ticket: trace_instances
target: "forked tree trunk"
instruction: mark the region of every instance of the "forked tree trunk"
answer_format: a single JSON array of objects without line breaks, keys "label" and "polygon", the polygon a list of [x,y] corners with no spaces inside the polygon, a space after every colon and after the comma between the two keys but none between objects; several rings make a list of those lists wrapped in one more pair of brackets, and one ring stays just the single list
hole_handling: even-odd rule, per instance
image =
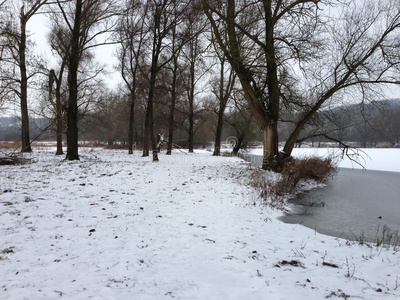
[{"label": "forked tree trunk", "polygon": [[78,107],[77,103],[78,99],[78,73],[80,52],[79,47],[79,42],[81,26],[82,8],[82,0],[77,0],[75,14],[74,25],[72,33],[71,52],[69,58],[69,66],[68,79],[69,95],[67,113],[67,154],[66,159],[71,160],[79,160],[78,149]]},{"label": "forked tree trunk", "polygon": [[22,6],[21,11],[20,20],[21,24],[21,36],[19,46],[19,64],[21,81],[20,84],[20,89],[21,111],[21,141],[22,145],[21,148],[21,152],[32,152],[30,143],[29,128],[29,120],[27,100],[27,88],[28,84],[26,64],[26,24],[27,20],[25,19],[24,6]]}]

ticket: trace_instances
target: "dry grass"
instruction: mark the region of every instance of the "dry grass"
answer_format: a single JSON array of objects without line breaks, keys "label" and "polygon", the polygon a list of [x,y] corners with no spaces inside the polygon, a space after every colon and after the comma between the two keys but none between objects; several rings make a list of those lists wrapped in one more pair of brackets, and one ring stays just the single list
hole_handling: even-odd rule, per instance
[{"label": "dry grass", "polygon": [[295,195],[301,192],[300,183],[313,181],[311,182],[321,183],[335,173],[336,167],[331,158],[321,159],[322,158],[311,157],[313,158],[297,159],[291,159],[286,162],[280,174],[275,173],[271,173],[271,176],[264,176],[268,173],[258,168],[254,170],[250,177],[250,185],[260,191],[260,198],[267,201],[270,206],[277,208],[284,209],[286,199]]},{"label": "dry grass", "polygon": [[311,158],[297,159],[292,159],[285,164],[281,172],[282,176],[281,180],[275,184],[273,190],[275,195],[281,196],[296,193],[297,187],[298,189],[298,184],[302,181],[312,180],[318,183],[322,183],[333,174],[335,173],[336,167],[333,162],[331,158],[327,158],[323,159],[315,157],[309,157]]},{"label": "dry grass", "polygon": [[21,143],[16,141],[9,141],[11,142],[4,141],[0,141],[0,148],[5,149],[17,149],[21,148]]},{"label": "dry grass", "polygon": [[315,157],[309,157],[311,158],[297,159],[293,159],[288,162],[282,169],[282,174],[292,176],[298,178],[299,180],[304,179],[311,179],[316,181],[319,183],[324,181],[328,177],[333,174],[337,167],[333,163],[332,158],[327,158],[323,159]]}]

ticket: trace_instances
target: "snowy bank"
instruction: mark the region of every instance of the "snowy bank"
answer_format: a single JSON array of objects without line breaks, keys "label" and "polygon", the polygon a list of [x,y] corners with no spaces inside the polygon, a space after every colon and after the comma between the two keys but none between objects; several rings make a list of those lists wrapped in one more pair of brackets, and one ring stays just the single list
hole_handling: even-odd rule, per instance
[{"label": "snowy bank", "polygon": [[190,155],[179,153],[170,156],[160,155],[160,163],[154,163],[137,155],[129,156],[123,151],[82,149],[81,161],[69,162],[54,156],[52,152],[40,151],[32,153],[33,164],[0,167],[0,299],[219,299],[321,299],[327,297],[359,297],[365,299],[394,299],[400,296],[400,251],[392,248],[370,248],[319,234],[305,227],[285,224],[275,218],[282,213],[264,206],[253,205],[257,200],[257,192],[249,187],[237,183],[236,174],[248,168],[248,164],[237,158],[217,157],[202,153]]},{"label": "snowy bank", "polygon": [[[372,170],[396,172],[400,172],[400,149],[388,148],[360,148],[358,152],[361,155],[359,161],[367,170]],[[362,167],[345,156],[343,159],[342,152],[339,148],[294,148],[292,155],[295,157],[305,157],[314,156],[325,157],[331,155],[337,158],[339,163],[338,166],[342,168],[349,168],[362,169]],[[256,155],[262,155],[263,151],[262,148],[256,148],[254,149],[250,149],[248,153]]]}]

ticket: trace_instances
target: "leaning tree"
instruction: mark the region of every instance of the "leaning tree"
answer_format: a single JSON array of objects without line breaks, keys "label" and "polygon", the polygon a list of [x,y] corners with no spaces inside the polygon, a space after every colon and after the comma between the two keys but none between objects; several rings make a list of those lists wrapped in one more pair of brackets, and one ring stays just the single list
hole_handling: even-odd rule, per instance
[{"label": "leaning tree", "polygon": [[[303,130],[316,114],[330,105],[335,105],[347,98],[350,93],[355,91],[367,98],[371,91],[376,91],[380,86],[390,84],[400,84],[398,66],[400,62],[398,42],[398,34],[400,30],[400,3],[394,0],[380,1],[360,1],[352,0],[342,1],[306,0],[214,1],[202,0],[204,10],[211,24],[216,40],[236,73],[240,82],[253,115],[263,131],[264,141],[263,168],[279,170],[284,162],[290,155]],[[287,121],[293,124],[293,129],[289,135],[282,152],[278,152],[278,124],[283,110],[291,110],[293,118]],[[332,138],[325,133],[319,133],[326,138]]]}]

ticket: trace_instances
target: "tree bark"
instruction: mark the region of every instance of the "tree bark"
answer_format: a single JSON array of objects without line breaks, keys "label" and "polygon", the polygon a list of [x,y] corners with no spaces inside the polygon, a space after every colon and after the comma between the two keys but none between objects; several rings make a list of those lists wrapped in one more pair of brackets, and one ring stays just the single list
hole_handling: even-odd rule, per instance
[{"label": "tree bark", "polygon": [[168,138],[167,155],[172,155],[174,127],[175,129],[174,119],[176,100],[176,83],[177,79],[178,63],[178,53],[174,53],[176,52],[175,46],[176,40],[176,29],[174,25],[172,33],[173,34],[172,39],[173,64],[173,75],[171,87],[171,104],[169,120],[169,133]]},{"label": "tree bark", "polygon": [[220,154],[221,140],[223,124],[223,119],[225,107],[223,104],[220,104],[218,114],[217,128],[216,129],[215,142],[213,156],[219,156]]},{"label": "tree bark", "polygon": [[20,18],[21,26],[21,36],[19,44],[19,56],[20,80],[21,80],[20,85],[21,114],[21,141],[22,145],[21,148],[21,152],[32,152],[30,143],[29,124],[29,120],[27,100],[27,90],[28,84],[26,64],[26,24],[27,20],[26,19],[24,9],[22,5]]},{"label": "tree bark", "polygon": [[221,58],[220,80],[218,101],[219,103],[218,118],[216,131],[215,138],[215,142],[213,156],[220,156],[221,146],[221,142],[224,117],[224,113],[226,108],[227,102],[230,96],[234,83],[234,79],[231,72],[228,83],[225,91],[224,80],[224,75],[225,69],[224,67],[225,63],[225,59]]},{"label": "tree bark", "polygon": [[220,77],[219,92],[219,105],[218,118],[216,131],[215,140],[214,151],[213,155],[216,156],[220,156],[221,139],[223,123],[223,119],[225,107],[224,98],[224,62],[222,59],[221,61]]},{"label": "tree bark", "polygon": [[245,135],[243,132],[239,137],[237,142],[232,151],[232,154],[236,156],[241,148],[245,137]]},{"label": "tree bark", "polygon": [[154,17],[155,23],[153,33],[152,59],[150,74],[150,79],[148,99],[146,112],[144,141],[143,156],[149,156],[149,138],[151,141],[153,157],[153,161],[158,161],[158,153],[156,147],[156,140],[154,134],[153,104],[154,96],[156,85],[156,79],[158,71],[158,61],[161,47],[162,39],[161,37],[158,37],[157,33],[160,28],[160,19],[161,17],[156,10]]},{"label": "tree bark", "polygon": [[64,154],[62,146],[63,123],[63,119],[62,112],[63,108],[62,105],[61,96],[62,80],[65,67],[65,61],[64,61],[61,67],[58,78],[56,80],[56,132],[57,136],[56,138],[57,142],[57,146],[56,155],[62,155]]},{"label": "tree bark", "polygon": [[[265,21],[267,30],[266,31],[266,50],[268,54],[267,59],[267,77],[269,101],[268,105],[269,117],[269,124],[264,130],[264,146],[263,169],[271,169],[274,160],[277,159],[278,151],[278,128],[277,128],[279,117],[280,91],[277,69],[274,39],[274,31],[271,0],[264,1]],[[268,156],[264,155],[268,152]]]},{"label": "tree bark", "polygon": [[149,103],[147,103],[145,119],[145,123],[143,139],[143,150],[142,157],[148,157],[149,155],[149,146],[150,128],[150,124],[149,126],[150,119],[150,115]]},{"label": "tree bark", "polygon": [[57,142],[57,146],[56,155],[62,155],[64,154],[62,146],[63,123],[62,113],[61,94],[59,87],[57,85],[56,94],[56,114],[57,138],[56,137]]},{"label": "tree bark", "polygon": [[195,78],[195,63],[193,60],[190,65],[190,82],[189,103],[189,115],[188,113],[189,123],[189,152],[193,153],[194,149],[194,98]]},{"label": "tree bark", "polygon": [[172,84],[171,99],[171,106],[169,120],[169,129],[168,142],[167,155],[171,155],[172,154],[173,142],[173,138],[175,126],[174,118],[176,102],[176,77],[177,67],[174,66],[174,71]]},{"label": "tree bark", "polygon": [[[135,94],[135,88],[136,87],[132,87],[132,90],[130,94],[130,111],[129,120],[128,139],[128,154],[133,154],[133,148],[134,130],[134,123],[135,103],[136,99]],[[133,84],[133,86],[137,85],[135,84]]]},{"label": "tree bark", "polygon": [[78,72],[80,56],[79,43],[82,13],[82,0],[77,0],[76,3],[74,25],[72,33],[71,50],[69,61],[68,83],[69,91],[69,95],[67,113],[67,154],[66,159],[71,160],[79,160],[78,149],[78,108],[77,104],[78,98]]},{"label": "tree bark", "polygon": [[263,159],[262,168],[265,170],[270,170],[274,168],[273,160],[275,155],[277,155],[277,143],[276,134],[275,129],[276,131],[276,126],[272,125],[268,125],[263,128]]}]

